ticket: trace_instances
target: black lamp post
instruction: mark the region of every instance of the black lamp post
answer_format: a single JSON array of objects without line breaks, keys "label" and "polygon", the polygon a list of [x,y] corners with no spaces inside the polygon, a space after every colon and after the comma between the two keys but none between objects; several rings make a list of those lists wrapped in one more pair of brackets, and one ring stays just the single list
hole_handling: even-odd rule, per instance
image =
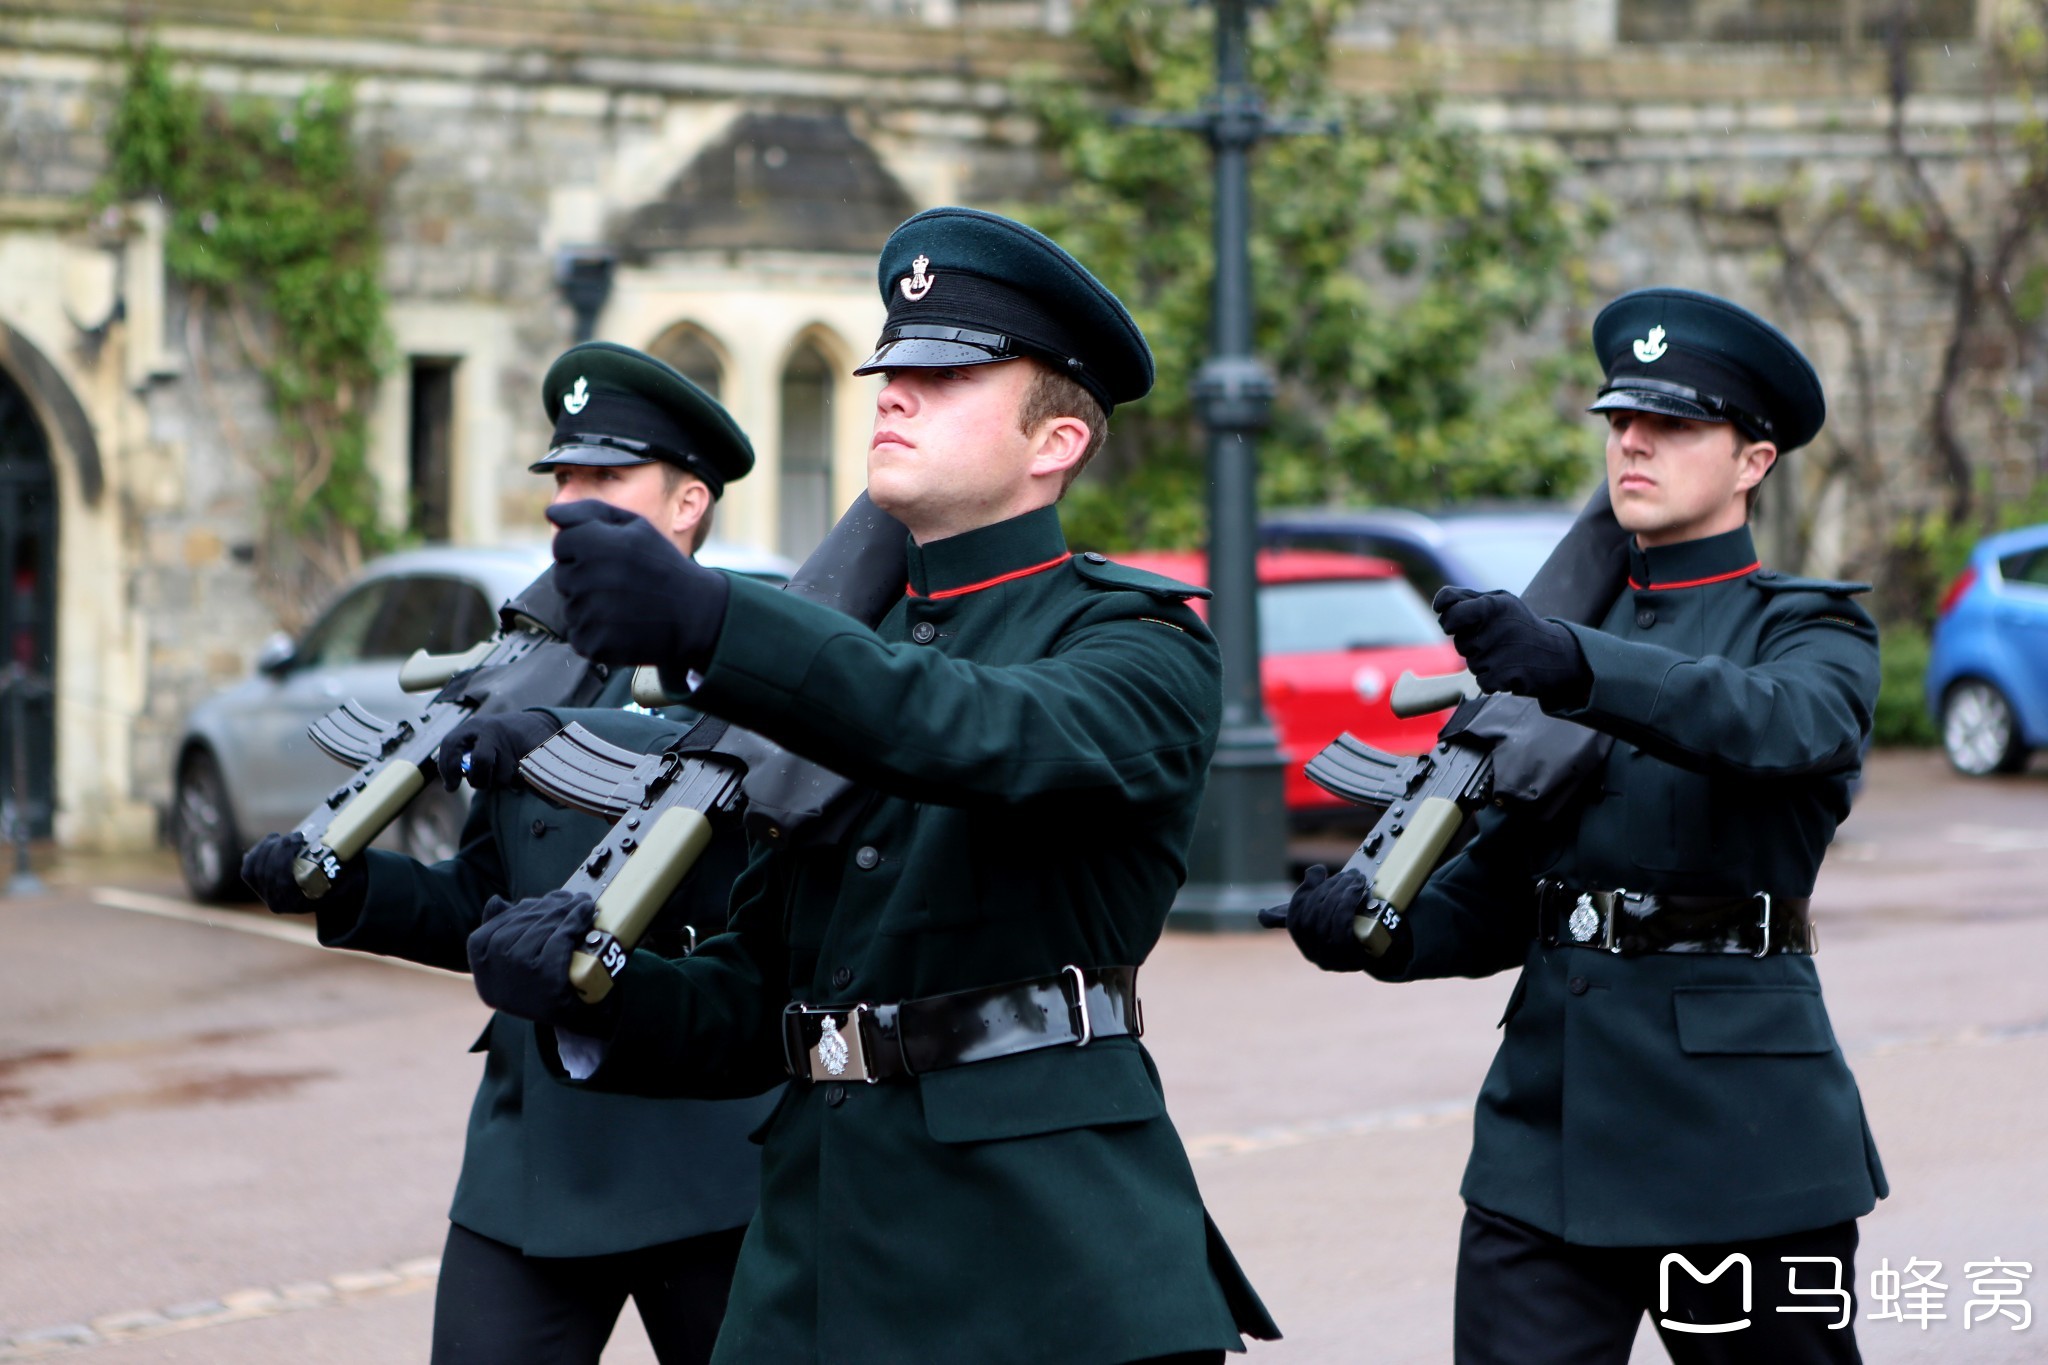
[{"label": "black lamp post", "polygon": [[616,264],[616,253],[608,246],[562,247],[556,257],[556,282],[558,290],[574,315],[574,341],[579,343],[592,339],[598,317],[609,298]]},{"label": "black lamp post", "polygon": [[1249,151],[1263,137],[1279,131],[1324,131],[1323,125],[1281,125],[1268,120],[1248,72],[1247,11],[1252,0],[1216,0],[1217,89],[1206,110],[1194,116],[1126,114],[1124,122],[1187,128],[1204,134],[1214,154],[1212,355],[1195,377],[1192,396],[1208,435],[1209,582],[1214,594],[1209,616],[1221,650],[1223,681],[1221,733],[1191,852],[1190,877],[1175,904],[1170,924],[1177,928],[1231,930],[1256,928],[1256,910],[1287,898],[1283,760],[1262,705],[1256,574],[1257,533],[1256,442],[1268,424],[1275,382],[1254,354],[1250,252]]}]

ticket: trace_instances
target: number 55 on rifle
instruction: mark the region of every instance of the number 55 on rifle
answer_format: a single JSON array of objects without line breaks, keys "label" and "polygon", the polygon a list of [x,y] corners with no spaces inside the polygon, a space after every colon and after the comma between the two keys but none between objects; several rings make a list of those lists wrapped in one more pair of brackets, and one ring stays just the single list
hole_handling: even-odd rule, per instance
[{"label": "number 55 on rifle", "polygon": [[499,609],[500,633],[462,654],[435,656],[419,650],[400,667],[400,685],[408,692],[436,691],[421,713],[388,722],[351,701],[310,725],[308,735],[328,755],[356,770],[295,828],[306,844],[294,865],[294,878],[310,900],[325,896],[344,863],[360,854],[401,812],[435,774],[435,758],[443,741],[458,725],[477,713],[589,704],[601,691],[610,670],[582,659],[567,644],[551,567]]}]

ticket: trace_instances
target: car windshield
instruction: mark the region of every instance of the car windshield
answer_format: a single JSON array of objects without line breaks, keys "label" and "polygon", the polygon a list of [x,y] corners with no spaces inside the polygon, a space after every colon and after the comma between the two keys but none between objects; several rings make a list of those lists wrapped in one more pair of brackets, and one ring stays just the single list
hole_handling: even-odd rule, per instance
[{"label": "car windshield", "polygon": [[1486,590],[1501,589],[1521,593],[1563,536],[1565,526],[1541,524],[1522,526],[1493,524],[1484,527],[1452,528],[1448,537],[1459,563],[1469,566],[1476,581],[1465,585]]},{"label": "car windshield", "polygon": [[1263,655],[1333,652],[1354,649],[1440,644],[1445,638],[1433,614],[1406,580],[1392,577],[1381,579],[1350,579],[1269,584],[1260,591],[1260,634]]}]

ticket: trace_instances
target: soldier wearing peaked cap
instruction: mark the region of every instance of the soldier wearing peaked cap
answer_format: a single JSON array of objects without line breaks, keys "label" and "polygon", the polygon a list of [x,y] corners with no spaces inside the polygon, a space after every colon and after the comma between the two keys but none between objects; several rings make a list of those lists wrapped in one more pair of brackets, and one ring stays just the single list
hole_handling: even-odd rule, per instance
[{"label": "soldier wearing peaked cap", "polygon": [[[472,1050],[484,1053],[437,1285],[431,1356],[436,1365],[595,1365],[629,1296],[663,1365],[706,1361],[719,1329],[743,1230],[757,1205],[760,1157],[746,1136],[773,1107],[773,1095],[721,1100],[649,1099],[569,1090],[552,1081],[524,1021],[495,1014]],[[466,939],[496,906],[557,888],[607,830],[597,817],[557,808],[515,782],[517,759],[573,718],[611,741],[650,753],[687,728],[688,712],[663,721],[628,713],[630,670],[616,671],[590,709],[499,713],[470,720],[447,739],[436,765],[451,789],[464,775],[477,791],[455,858],[432,866],[376,849],[362,855],[333,894],[307,904],[290,874],[296,836],[269,835],[244,861],[244,876],[274,911],[314,913],[322,944],[467,971]],[[592,499],[636,513],[680,556],[702,546],[718,494],[754,464],[750,442],[717,402],[658,359],[613,343],[587,342],[562,354],[541,386],[554,437],[532,471],[553,476],[558,504]],[[681,955],[690,925],[709,933],[720,927],[745,848],[735,829],[720,834],[659,919],[650,938],[654,952]]]},{"label": "soldier wearing peaked cap", "polygon": [[[1219,656],[1183,584],[1066,550],[1056,502],[1105,435],[1107,412],[1151,387],[1152,357],[1125,308],[1068,254],[1021,223],[951,207],[914,216],[888,239],[878,274],[889,317],[867,371],[883,374],[867,467],[871,498],[910,528],[908,593],[874,631],[801,601],[701,571],[605,508],[556,508],[558,573],[578,647],[594,657],[702,674],[694,702],[872,787],[873,797],[841,838],[757,849],[734,895],[733,930],[679,963],[636,952],[616,980],[609,1017],[592,1023],[544,967],[548,935],[578,933],[580,916],[552,931],[541,906],[487,924],[471,945],[485,999],[515,1000],[582,1086],[641,1093],[743,1094],[791,1081],[763,1137],[763,1206],[744,1244],[719,1362],[1210,1362],[1276,1330],[1208,1217],[1145,1045],[1136,981],[1179,886],[1220,712]],[[673,606],[652,620],[607,605],[625,573]]]},{"label": "soldier wearing peaked cap", "polygon": [[1430,877],[1381,958],[1367,954],[1350,929],[1366,889],[1355,874],[1312,870],[1290,904],[1288,925],[1304,955],[1328,970],[1364,971],[1393,982],[1520,969],[1502,1021],[1503,1039],[1476,1106],[1457,1285],[1456,1356],[1463,1365],[1625,1361],[1646,1310],[1677,1362],[1853,1361],[1856,1222],[1888,1190],[1856,1089],[1821,1000],[1807,900],[1858,769],[1879,682],[1876,629],[1854,599],[1864,585],[1788,576],[1761,568],[1746,524],[1751,493],[1783,453],[1812,440],[1825,418],[1821,384],[1798,348],[1762,319],[1716,296],[1662,287],[1622,295],[1598,315],[1593,343],[1608,378],[1591,408],[1607,419],[1606,476],[1616,519],[1630,533],[1628,583],[1597,628],[1535,617],[1514,595],[1445,588],[1435,605],[1483,688],[1534,697],[1547,712],[1613,736],[1603,772],[1575,812],[1548,824],[1492,810],[1469,846]]}]

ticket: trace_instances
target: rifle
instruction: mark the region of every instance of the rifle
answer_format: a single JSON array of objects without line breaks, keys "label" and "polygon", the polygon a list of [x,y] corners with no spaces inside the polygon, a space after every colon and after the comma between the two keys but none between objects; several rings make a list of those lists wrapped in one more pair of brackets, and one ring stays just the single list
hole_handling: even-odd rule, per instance
[{"label": "rifle", "polygon": [[325,753],[356,771],[295,827],[306,843],[294,864],[294,877],[309,900],[325,896],[344,862],[359,855],[399,814],[435,774],[438,750],[450,733],[473,715],[555,705],[584,705],[595,699],[609,675],[608,667],[581,659],[567,643],[551,566],[499,609],[500,632],[462,654],[432,655],[418,649],[400,668],[400,682],[405,691],[437,693],[419,714],[386,722],[352,700],[311,724],[307,734]]},{"label": "rifle", "polygon": [[[520,774],[530,788],[553,802],[616,822],[564,885],[596,900],[596,918],[571,959],[569,978],[582,1000],[603,1000],[635,946],[711,840],[714,822],[743,813],[751,833],[787,844],[849,815],[857,794],[853,783],[750,732],[707,717],[659,754],[645,755],[610,744],[575,722],[521,759]],[[905,593],[908,530],[871,503],[864,491],[783,589],[874,626]],[[668,694],[655,669],[641,668],[635,675],[635,700],[657,707],[683,700]],[[694,950],[696,930],[686,926],[687,944]]]},{"label": "rifle", "polygon": [[[1369,891],[1353,926],[1358,939],[1374,957],[1385,954],[1404,913],[1431,873],[1472,837],[1476,813],[1487,805],[1515,802],[1547,819],[1569,804],[1584,777],[1604,761],[1611,739],[1580,726],[1548,716],[1529,698],[1481,693],[1469,671],[1432,679],[1404,672],[1389,697],[1394,715],[1407,718],[1454,706],[1432,749],[1414,757],[1391,756],[1344,732],[1305,766],[1304,775],[1336,796],[1379,811],[1370,832],[1340,870],[1361,872]],[[1626,578],[1626,532],[1617,524],[1603,482],[1521,595],[1536,614],[1592,625],[1601,620]],[[1259,922],[1269,928],[1286,925],[1287,907],[1262,909]]]}]

